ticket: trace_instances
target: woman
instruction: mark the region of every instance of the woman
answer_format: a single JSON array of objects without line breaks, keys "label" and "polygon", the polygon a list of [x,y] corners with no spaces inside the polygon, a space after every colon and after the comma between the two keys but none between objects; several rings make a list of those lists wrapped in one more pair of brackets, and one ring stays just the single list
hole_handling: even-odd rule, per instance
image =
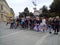
[{"label": "woman", "polygon": [[45,32],[47,29],[46,20],[43,16],[42,21],[39,26],[39,30],[43,32]]}]

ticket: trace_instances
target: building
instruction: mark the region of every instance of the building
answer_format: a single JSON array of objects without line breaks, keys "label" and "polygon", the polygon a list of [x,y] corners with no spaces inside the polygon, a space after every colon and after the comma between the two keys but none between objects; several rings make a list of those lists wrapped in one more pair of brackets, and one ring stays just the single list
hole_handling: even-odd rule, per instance
[{"label": "building", "polygon": [[42,14],[42,9],[38,10],[36,8],[32,8],[34,9],[34,14],[33,12],[34,16],[40,16],[38,15]]},{"label": "building", "polygon": [[14,18],[14,12],[12,8],[10,8],[6,1],[7,0],[0,0],[0,21],[7,21],[7,19],[12,18]]}]

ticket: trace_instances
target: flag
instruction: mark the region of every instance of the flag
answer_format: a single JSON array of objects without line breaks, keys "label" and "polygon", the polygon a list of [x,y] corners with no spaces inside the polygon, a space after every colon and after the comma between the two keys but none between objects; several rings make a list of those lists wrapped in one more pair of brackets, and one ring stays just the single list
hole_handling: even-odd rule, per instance
[{"label": "flag", "polygon": [[34,1],[32,2],[35,7],[36,5],[36,3]]}]

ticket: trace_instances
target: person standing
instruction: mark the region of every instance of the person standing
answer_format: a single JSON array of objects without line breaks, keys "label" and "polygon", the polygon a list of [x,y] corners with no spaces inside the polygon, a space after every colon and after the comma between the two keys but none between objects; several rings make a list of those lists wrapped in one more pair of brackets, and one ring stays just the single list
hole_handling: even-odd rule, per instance
[{"label": "person standing", "polygon": [[59,30],[59,16],[57,16],[54,20],[54,25],[55,23],[54,27],[55,26],[54,34],[58,34]]},{"label": "person standing", "polygon": [[47,28],[46,20],[43,16],[42,21],[42,28],[43,32],[45,32]]},{"label": "person standing", "polygon": [[15,21],[14,23],[14,19],[12,19],[10,25],[10,29],[13,29],[14,25]]},{"label": "person standing", "polygon": [[49,32],[51,35],[52,31],[52,19],[51,16],[48,20],[48,26]]}]

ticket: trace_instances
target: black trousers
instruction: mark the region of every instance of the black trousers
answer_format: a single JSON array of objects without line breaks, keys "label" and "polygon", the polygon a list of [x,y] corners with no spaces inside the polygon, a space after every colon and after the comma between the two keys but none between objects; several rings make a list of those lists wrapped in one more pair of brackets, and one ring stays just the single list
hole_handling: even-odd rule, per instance
[{"label": "black trousers", "polygon": [[13,28],[13,24],[11,22],[10,27],[11,30]]},{"label": "black trousers", "polygon": [[54,33],[58,33],[59,32],[59,28],[60,27],[56,26],[54,32]]}]

